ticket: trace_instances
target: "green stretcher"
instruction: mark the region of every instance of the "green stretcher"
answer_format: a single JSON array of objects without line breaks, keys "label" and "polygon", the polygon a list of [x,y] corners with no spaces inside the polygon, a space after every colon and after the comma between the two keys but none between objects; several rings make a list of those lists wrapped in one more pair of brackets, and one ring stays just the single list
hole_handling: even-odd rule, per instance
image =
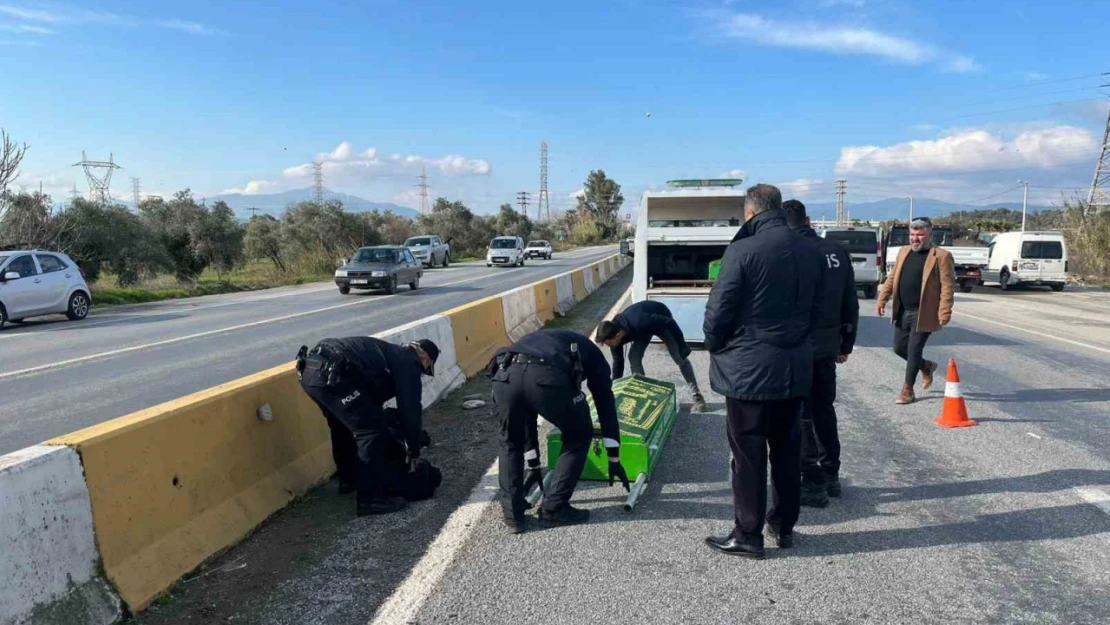
[{"label": "green stretcher", "polygon": [[[663,448],[673,429],[678,413],[677,395],[674,384],[637,375],[614,380],[613,389],[616,401],[621,440],[621,462],[628,476],[635,480],[624,506],[625,512],[631,512],[658,462]],[[594,440],[580,479],[595,481],[608,481],[608,455],[602,443],[596,408],[591,395],[588,402],[594,424]],[[552,466],[561,452],[562,446],[561,432],[556,429],[547,435],[548,466]],[[538,487],[528,498],[534,504],[539,494]],[[545,478],[545,486],[550,477],[550,471]]]}]

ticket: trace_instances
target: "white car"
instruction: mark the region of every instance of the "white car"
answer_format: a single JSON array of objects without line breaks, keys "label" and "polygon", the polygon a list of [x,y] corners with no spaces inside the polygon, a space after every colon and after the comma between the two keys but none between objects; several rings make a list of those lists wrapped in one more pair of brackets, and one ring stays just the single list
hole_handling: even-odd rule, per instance
[{"label": "white car", "polygon": [[541,258],[550,259],[552,258],[553,250],[551,243],[544,240],[534,240],[529,242],[525,250],[525,254],[526,258]]},{"label": "white car", "polygon": [[1063,291],[1068,281],[1068,258],[1066,245],[1062,233],[1056,231],[1038,232],[1027,231],[1003,233],[996,236],[989,246],[989,265],[983,273],[984,282],[998,283],[1002,290],[1008,290],[1018,285],[1050,286],[1054,291]]},{"label": "white car", "polygon": [[486,260],[487,268],[495,265],[514,266],[512,265],[523,267],[525,264],[524,243],[522,238],[518,236],[501,236],[493,239],[488,248]]},{"label": "white car", "polygon": [[65,314],[71,320],[80,320],[86,317],[91,306],[91,292],[80,270],[72,259],[61,253],[34,250],[30,251],[0,251],[0,330],[9,322],[19,323],[26,318],[54,314]]}]

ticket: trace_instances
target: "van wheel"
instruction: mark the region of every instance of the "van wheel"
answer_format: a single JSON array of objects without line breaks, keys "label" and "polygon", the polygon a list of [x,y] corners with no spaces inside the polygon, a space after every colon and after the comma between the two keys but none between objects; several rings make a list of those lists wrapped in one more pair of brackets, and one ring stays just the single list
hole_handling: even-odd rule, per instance
[{"label": "van wheel", "polygon": [[341,295],[348,295],[351,291],[350,287],[346,286],[341,286],[338,288]]},{"label": "van wheel", "polygon": [[0,304],[0,330],[2,330],[6,324],[7,320],[7,315],[6,310],[2,304]]},{"label": "van wheel", "polygon": [[1004,269],[1000,272],[999,281],[1000,279],[1000,287],[1002,291],[1010,291],[1013,287],[1009,283],[1010,274],[1008,270]]},{"label": "van wheel", "polygon": [[1057,292],[1062,292],[1066,286],[1062,284],[1052,284],[1051,287],[1052,291]]},{"label": "van wheel", "polygon": [[959,286],[962,293],[972,293],[974,288],[973,284],[964,283]]},{"label": "van wheel", "polygon": [[418,273],[413,282],[409,283],[410,290],[416,290],[419,288],[420,276]]},{"label": "van wheel", "polygon": [[71,296],[66,314],[69,320],[75,321],[85,319],[89,311],[89,301],[88,296],[84,292],[78,291]]},{"label": "van wheel", "polygon": [[386,288],[386,293],[391,295],[397,293],[397,280],[396,276],[392,276]]},{"label": "van wheel", "polygon": [[443,260],[442,267],[446,268],[449,266],[450,262],[449,253],[445,253],[444,256]]}]

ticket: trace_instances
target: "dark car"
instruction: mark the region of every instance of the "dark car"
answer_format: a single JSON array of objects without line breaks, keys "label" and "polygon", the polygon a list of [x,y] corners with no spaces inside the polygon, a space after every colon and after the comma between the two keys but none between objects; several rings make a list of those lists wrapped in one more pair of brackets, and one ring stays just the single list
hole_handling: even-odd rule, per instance
[{"label": "dark car", "polygon": [[399,284],[408,284],[412,290],[416,290],[423,273],[423,264],[415,259],[407,248],[398,246],[361,247],[354,255],[335,271],[335,281],[341,294],[348,294],[351,289],[382,289],[391,294],[395,293]]}]

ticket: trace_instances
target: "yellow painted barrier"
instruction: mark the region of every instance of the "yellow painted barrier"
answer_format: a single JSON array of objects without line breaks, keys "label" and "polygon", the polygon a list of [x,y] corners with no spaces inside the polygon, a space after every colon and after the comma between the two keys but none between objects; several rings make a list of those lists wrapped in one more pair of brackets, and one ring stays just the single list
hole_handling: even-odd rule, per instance
[{"label": "yellow painted barrier", "polygon": [[583,270],[574,270],[571,275],[574,294],[575,298],[579,301],[585,299],[588,294],[588,290],[586,289]]},{"label": "yellow painted barrier", "polygon": [[534,287],[537,315],[541,321],[546,322],[554,317],[558,302],[557,284],[555,279],[551,278],[535,283]]},{"label": "yellow painted barrier", "polygon": [[[301,390],[291,363],[49,441],[52,445],[68,445],[79,450],[91,499],[96,539],[105,571],[133,613],[143,609],[160,593],[212,555],[239,541],[267,518],[334,472],[328,429],[319,409]],[[259,420],[257,410],[264,404],[271,406],[273,421]]]},{"label": "yellow painted barrier", "polygon": [[497,295],[485,298],[442,313],[451,320],[458,364],[468,378],[474,375],[484,367],[497,349],[510,344],[504,324],[504,313],[501,296]]}]

